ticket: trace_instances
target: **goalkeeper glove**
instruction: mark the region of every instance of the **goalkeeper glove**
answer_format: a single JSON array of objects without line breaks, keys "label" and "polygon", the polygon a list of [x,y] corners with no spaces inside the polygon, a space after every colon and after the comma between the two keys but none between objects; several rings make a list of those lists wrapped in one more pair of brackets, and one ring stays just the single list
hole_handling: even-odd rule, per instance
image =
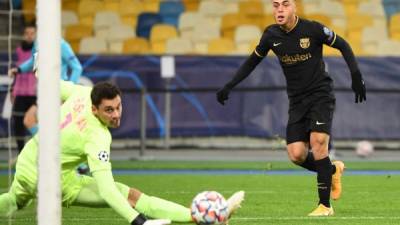
[{"label": "goalkeeper glove", "polygon": [[171,224],[171,220],[167,219],[156,219],[154,220],[148,220],[142,225],[166,225]]},{"label": "goalkeeper glove", "polygon": [[131,225],[167,225],[171,223],[171,220],[167,219],[163,219],[147,220],[147,219],[143,214],[139,214],[131,223]]}]

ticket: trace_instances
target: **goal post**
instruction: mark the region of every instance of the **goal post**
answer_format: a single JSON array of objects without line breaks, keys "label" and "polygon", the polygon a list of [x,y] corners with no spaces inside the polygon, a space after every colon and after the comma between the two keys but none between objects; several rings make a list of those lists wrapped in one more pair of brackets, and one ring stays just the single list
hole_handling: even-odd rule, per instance
[{"label": "goal post", "polygon": [[61,44],[61,5],[60,0],[37,0],[37,23],[38,31],[37,35],[38,65],[38,109],[39,131],[38,177],[38,199],[37,216],[39,225],[61,225],[61,208],[60,167],[60,142],[59,131],[60,109],[60,92],[59,88],[60,84]]}]

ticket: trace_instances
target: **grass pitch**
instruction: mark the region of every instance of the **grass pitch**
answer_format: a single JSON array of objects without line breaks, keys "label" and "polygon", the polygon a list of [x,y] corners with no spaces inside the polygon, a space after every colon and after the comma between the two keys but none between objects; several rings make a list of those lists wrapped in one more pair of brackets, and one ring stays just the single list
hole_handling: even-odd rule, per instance
[{"label": "grass pitch", "polygon": [[[287,174],[282,175],[260,174],[239,175],[231,174],[172,174],[148,174],[114,175],[117,181],[136,187],[148,194],[164,198],[188,206],[196,193],[206,190],[215,190],[227,197],[237,190],[246,190],[246,199],[242,207],[231,219],[229,225],[265,225],[269,224],[284,225],[322,224],[369,225],[391,225],[400,224],[400,175],[394,175],[389,172],[384,172],[379,175],[348,175],[343,177],[344,187],[343,197],[338,201],[332,203],[335,210],[335,216],[327,218],[307,218],[307,214],[316,207],[317,200],[316,177],[312,174],[291,174],[290,170],[297,170],[297,168],[285,162],[156,162],[114,162],[113,167],[117,169],[150,170],[175,169],[179,170],[184,169],[202,170],[207,169],[233,169],[267,171],[272,170],[289,170]],[[63,208],[63,225],[118,225],[128,224],[111,209],[93,209],[77,207]],[[348,162],[346,168],[354,170],[400,170],[400,162]],[[15,225],[25,225],[36,224],[35,204],[19,212],[11,222]],[[0,175],[0,190],[4,193],[7,183],[7,175]],[[1,225],[8,224],[8,221],[0,220]],[[190,225],[183,223],[179,223],[183,225]]]}]

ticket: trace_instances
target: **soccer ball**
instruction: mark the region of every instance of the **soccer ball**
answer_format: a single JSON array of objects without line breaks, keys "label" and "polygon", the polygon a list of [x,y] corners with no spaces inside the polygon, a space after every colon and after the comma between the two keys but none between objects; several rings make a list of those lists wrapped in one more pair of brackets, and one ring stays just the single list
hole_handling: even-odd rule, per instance
[{"label": "soccer ball", "polygon": [[221,224],[225,224],[228,218],[228,206],[227,202],[223,196],[219,193],[215,191],[205,191],[198,194],[193,200],[191,206],[191,215],[193,219],[197,224],[202,225]]},{"label": "soccer ball", "polygon": [[374,152],[374,147],[372,143],[368,141],[361,141],[357,143],[356,148],[356,152],[357,156],[364,158],[371,156]]}]

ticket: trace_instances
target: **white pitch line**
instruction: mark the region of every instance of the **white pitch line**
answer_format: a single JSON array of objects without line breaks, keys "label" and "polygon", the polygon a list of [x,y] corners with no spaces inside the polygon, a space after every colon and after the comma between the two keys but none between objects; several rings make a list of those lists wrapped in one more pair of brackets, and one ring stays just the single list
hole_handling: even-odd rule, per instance
[{"label": "white pitch line", "polygon": [[[247,195],[248,194],[273,194],[280,193],[282,192],[276,191],[270,191],[266,190],[264,191],[245,191]],[[195,192],[191,191],[166,191],[162,193],[169,194],[195,194]],[[237,191],[239,190],[215,190],[222,194],[228,193],[232,193]],[[293,191],[293,193],[300,193],[297,191]]]},{"label": "white pitch line", "polygon": [[[254,220],[258,221],[263,220],[267,221],[271,220],[274,221],[305,220],[400,220],[400,216],[396,217],[373,216],[362,216],[344,217],[333,216],[329,217],[234,217],[229,220],[238,221],[254,221]],[[125,221],[121,218],[98,218],[100,217],[92,218],[79,218],[73,217],[75,218],[63,218],[63,221]],[[13,221],[32,221],[36,219],[21,218],[17,218],[15,219],[10,219]]]},{"label": "white pitch line", "polygon": [[360,217],[355,216],[351,217],[346,217],[333,216],[329,217],[233,217],[229,220],[400,220],[400,217],[394,217],[374,216],[358,216]]}]

